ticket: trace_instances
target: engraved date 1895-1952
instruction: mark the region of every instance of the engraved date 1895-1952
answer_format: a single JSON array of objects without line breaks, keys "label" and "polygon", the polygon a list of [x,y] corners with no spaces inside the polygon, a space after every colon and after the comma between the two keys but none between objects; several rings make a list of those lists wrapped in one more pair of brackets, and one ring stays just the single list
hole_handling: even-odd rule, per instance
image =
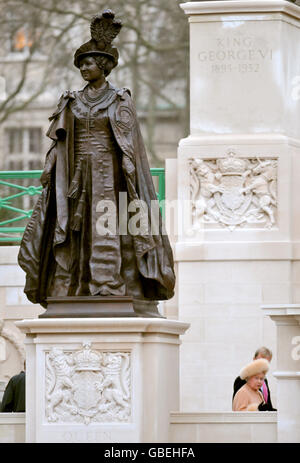
[{"label": "engraved date 1895-1952", "polygon": [[211,71],[214,73],[224,73],[231,72],[248,73],[252,73],[259,72],[260,68],[260,64],[256,63],[240,63],[238,64],[215,64],[211,65]]}]

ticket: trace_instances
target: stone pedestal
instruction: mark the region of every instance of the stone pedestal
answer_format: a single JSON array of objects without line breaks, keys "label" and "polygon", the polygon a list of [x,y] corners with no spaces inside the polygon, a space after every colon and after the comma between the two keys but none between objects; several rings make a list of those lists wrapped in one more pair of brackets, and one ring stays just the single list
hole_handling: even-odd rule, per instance
[{"label": "stone pedestal", "polygon": [[179,410],[179,337],[189,326],[185,323],[163,319],[147,318],[49,318],[21,321],[16,324],[26,335],[26,442],[46,442],[70,443],[83,442],[127,443],[132,442],[169,442],[169,412]]},{"label": "stone pedestal", "polygon": [[[188,2],[180,5],[189,18],[190,30],[190,135],[180,141],[178,151],[178,222],[175,258],[177,265],[178,309],[179,319],[191,323],[191,329],[183,339],[181,363],[182,410],[230,410],[234,379],[243,365],[251,360],[256,349],[262,345],[276,349],[276,330],[270,319],[262,316],[260,308],[262,304],[298,302],[300,293],[300,199],[299,190],[300,168],[300,89],[299,64],[296,58],[300,39],[300,7],[283,0],[252,0],[248,1],[214,1]],[[272,395],[276,405],[276,382],[271,378]],[[270,369],[276,366],[275,355]]]},{"label": "stone pedestal", "polygon": [[69,296],[65,297],[51,297],[47,298],[47,307],[46,312],[40,315],[39,318],[69,318],[78,317],[83,318],[112,317],[132,317],[136,316],[134,311],[132,298],[128,296],[118,297],[120,296]]},{"label": "stone pedestal", "polygon": [[268,316],[276,323],[277,333],[277,369],[273,374],[277,380],[278,436],[278,442],[283,443],[300,443],[300,305],[292,304],[282,304],[278,305],[270,305],[262,307],[264,313]]}]

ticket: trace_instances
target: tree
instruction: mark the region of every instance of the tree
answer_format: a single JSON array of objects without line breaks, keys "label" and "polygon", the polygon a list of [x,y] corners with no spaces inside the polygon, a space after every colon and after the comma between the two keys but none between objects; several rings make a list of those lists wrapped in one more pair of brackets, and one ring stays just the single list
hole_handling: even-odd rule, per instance
[{"label": "tree", "polygon": [[[106,8],[107,4],[103,1],[79,0],[72,2],[64,0],[0,0],[0,27],[2,32],[0,40],[2,60],[6,63],[3,76],[6,84],[6,94],[0,102],[0,124],[15,112],[23,110],[39,99],[47,92],[53,94],[54,99],[64,90],[73,86],[77,89],[80,76],[73,64],[73,54],[77,47],[90,38],[89,33],[89,23],[92,16]],[[188,124],[188,26],[186,18],[179,6],[180,1],[166,0],[110,0],[109,6],[123,22],[123,28],[116,41],[120,54],[119,66],[113,71],[115,84],[131,88],[136,107],[146,113],[144,134],[147,148],[153,160],[158,162],[154,147],[154,139],[157,116],[164,110],[172,111],[174,117],[180,120],[187,134]],[[7,56],[13,58],[8,61]]]}]

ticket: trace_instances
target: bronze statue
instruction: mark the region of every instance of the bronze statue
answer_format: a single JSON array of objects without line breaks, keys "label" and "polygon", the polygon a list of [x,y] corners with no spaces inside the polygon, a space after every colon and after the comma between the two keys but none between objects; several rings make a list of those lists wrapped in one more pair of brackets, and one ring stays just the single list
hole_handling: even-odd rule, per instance
[{"label": "bronze statue", "polygon": [[[105,79],[118,62],[118,51],[111,43],[118,34],[122,26],[110,9],[102,13],[93,17],[91,23],[91,39],[85,43],[75,52],[74,63],[88,83],[82,90],[65,92],[60,98],[57,109],[50,118],[51,124],[47,134],[53,142],[46,156],[45,166],[41,178],[43,189],[24,234],[19,251],[19,264],[26,273],[26,285],[24,290],[29,300],[47,307],[47,301],[53,297],[69,298],[74,297],[105,298],[131,297],[137,314],[142,315],[144,303],[168,299],[173,296],[175,280],[172,251],[159,214],[156,234],[151,233],[151,204],[157,199],[133,103],[128,89],[117,89]],[[118,217],[131,214],[119,205],[120,193],[127,194],[127,204],[140,199],[147,206],[142,209],[149,227],[147,234],[120,233],[118,221],[115,234],[98,233],[99,203],[107,201],[114,204]]]}]

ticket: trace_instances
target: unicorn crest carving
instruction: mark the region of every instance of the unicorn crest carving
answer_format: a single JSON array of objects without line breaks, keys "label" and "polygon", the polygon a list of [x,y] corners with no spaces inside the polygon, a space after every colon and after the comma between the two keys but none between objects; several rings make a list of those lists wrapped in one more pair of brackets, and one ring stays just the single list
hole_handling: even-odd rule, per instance
[{"label": "unicorn crest carving", "polygon": [[193,158],[189,160],[190,170],[190,190],[192,205],[192,221],[194,229],[200,228],[203,223],[219,224],[230,229],[237,227],[255,226],[272,228],[276,222],[277,200],[277,174],[278,160],[274,158],[263,159],[238,157],[234,151],[229,150],[226,157],[214,159],[198,159]]},{"label": "unicorn crest carving", "polygon": [[91,349],[91,343],[84,343],[81,350],[73,352],[66,352],[56,347],[46,354],[46,419],[50,422],[83,422],[87,425],[91,422],[129,422],[131,414],[130,373],[130,352],[101,352]]}]

